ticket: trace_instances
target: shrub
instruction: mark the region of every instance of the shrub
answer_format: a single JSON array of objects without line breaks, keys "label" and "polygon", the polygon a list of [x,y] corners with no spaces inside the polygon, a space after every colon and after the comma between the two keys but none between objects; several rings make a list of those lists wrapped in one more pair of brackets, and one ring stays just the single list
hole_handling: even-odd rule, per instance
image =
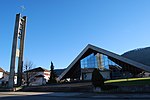
[{"label": "shrub", "polygon": [[47,81],[49,82],[46,84],[57,83],[57,80],[56,79],[52,79]]}]

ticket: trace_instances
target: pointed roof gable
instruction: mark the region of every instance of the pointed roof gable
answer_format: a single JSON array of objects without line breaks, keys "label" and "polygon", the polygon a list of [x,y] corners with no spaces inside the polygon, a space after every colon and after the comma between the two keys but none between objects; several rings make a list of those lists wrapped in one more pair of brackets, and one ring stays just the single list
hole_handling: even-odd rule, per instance
[{"label": "pointed roof gable", "polygon": [[108,56],[109,57],[113,58],[125,63],[136,67],[137,68],[150,72],[150,66],[145,65],[140,63],[126,58],[114,53],[103,49],[92,45],[90,44],[88,44],[85,48],[84,50],[83,48],[83,50],[72,62],[67,68],[58,78],[58,80],[61,80],[68,71],[73,67],[74,67],[75,64],[85,57],[92,53],[100,53]]},{"label": "pointed roof gable", "polygon": [[0,68],[0,72],[5,72],[1,67]]}]

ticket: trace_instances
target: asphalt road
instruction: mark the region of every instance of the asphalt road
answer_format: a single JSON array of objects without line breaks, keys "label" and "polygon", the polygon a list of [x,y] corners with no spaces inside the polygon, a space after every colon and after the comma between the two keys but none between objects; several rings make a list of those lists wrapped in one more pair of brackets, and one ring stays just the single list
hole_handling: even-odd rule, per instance
[{"label": "asphalt road", "polygon": [[140,94],[142,95],[136,94],[114,94],[116,95],[112,94],[106,94],[102,95],[95,93],[97,94],[83,93],[74,93],[66,92],[68,93],[62,92],[0,92],[0,100],[110,100],[114,99],[123,100],[128,99],[135,100],[139,99],[137,100],[150,100],[150,95],[148,94]]},{"label": "asphalt road", "polygon": [[[0,100],[111,100],[113,99],[100,98],[102,99],[98,98],[73,98],[59,97],[46,97],[32,96],[23,96],[21,97],[8,97],[0,98]],[[120,100],[127,100],[125,99],[117,99]],[[132,100],[138,100],[136,99],[131,99]],[[145,100],[143,99],[137,99],[140,100]],[[145,99],[148,100],[150,99]],[[129,100],[130,100],[130,99],[129,99]]]}]

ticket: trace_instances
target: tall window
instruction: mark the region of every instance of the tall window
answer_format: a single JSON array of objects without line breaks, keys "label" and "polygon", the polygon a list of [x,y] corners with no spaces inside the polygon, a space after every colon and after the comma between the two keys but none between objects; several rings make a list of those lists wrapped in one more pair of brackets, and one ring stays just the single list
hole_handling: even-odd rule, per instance
[{"label": "tall window", "polygon": [[[95,56],[93,52],[92,54],[91,54],[88,56],[84,58],[80,61],[81,63],[81,68],[102,68],[103,66],[103,69],[109,69],[109,67],[110,65],[119,66],[119,65],[115,63],[108,58],[108,56],[101,54],[97,53]],[[97,56],[100,55],[99,57]]]},{"label": "tall window", "polygon": [[81,63],[81,68],[97,68],[98,67],[96,58],[93,52],[92,54],[91,54],[88,56],[84,58],[80,61]]}]

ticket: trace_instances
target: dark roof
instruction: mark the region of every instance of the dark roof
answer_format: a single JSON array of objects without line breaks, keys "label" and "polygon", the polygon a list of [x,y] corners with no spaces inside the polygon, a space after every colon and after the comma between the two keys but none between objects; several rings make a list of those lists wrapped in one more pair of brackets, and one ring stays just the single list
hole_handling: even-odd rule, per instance
[{"label": "dark roof", "polygon": [[55,69],[54,71],[57,76],[61,75],[65,70],[66,69]]},{"label": "dark roof", "polygon": [[[51,71],[44,68],[40,67],[37,68],[35,68],[27,71],[28,72],[39,72],[44,71],[49,72]],[[25,72],[26,72],[26,71],[25,71]]]},{"label": "dark roof", "polygon": [[7,71],[3,73],[5,73],[5,74],[9,75],[9,72]]}]

